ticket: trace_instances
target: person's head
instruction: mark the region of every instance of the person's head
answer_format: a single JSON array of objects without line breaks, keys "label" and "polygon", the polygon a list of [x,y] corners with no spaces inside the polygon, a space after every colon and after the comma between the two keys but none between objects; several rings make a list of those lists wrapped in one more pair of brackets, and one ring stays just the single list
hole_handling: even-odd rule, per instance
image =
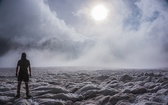
[{"label": "person's head", "polygon": [[26,59],[26,53],[24,51],[21,56],[21,59]]}]

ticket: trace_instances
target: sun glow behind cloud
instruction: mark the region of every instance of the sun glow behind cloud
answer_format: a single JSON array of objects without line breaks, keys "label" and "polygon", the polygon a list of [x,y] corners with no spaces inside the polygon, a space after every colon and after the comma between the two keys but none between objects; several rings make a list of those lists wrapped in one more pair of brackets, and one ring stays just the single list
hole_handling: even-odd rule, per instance
[{"label": "sun glow behind cloud", "polygon": [[108,15],[108,11],[106,7],[104,5],[100,4],[98,5],[97,5],[94,7],[93,8],[91,11],[91,14],[94,19],[100,21],[106,19],[107,15]]}]

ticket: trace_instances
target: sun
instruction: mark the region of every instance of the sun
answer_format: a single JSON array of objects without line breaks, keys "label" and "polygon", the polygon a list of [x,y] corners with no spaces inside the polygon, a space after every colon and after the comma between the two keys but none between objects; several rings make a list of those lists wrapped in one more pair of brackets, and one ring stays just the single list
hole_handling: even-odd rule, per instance
[{"label": "sun", "polygon": [[108,14],[108,12],[107,8],[103,5],[99,4],[101,5],[97,5],[94,7],[93,8],[91,12],[91,14],[92,18],[98,21],[105,20]]}]

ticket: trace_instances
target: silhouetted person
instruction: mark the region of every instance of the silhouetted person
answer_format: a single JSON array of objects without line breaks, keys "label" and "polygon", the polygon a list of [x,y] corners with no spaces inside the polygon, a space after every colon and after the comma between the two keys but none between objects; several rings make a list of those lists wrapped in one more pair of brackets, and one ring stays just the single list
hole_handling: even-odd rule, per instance
[{"label": "silhouetted person", "polygon": [[[32,96],[29,95],[29,89],[28,85],[29,79],[29,75],[30,75],[31,78],[31,69],[29,60],[26,59],[26,53],[22,53],[21,58],[18,62],[17,64],[16,71],[16,76],[18,80],[17,93],[16,97],[20,97],[20,93],[21,83],[23,80],[25,82],[26,92],[26,96],[27,98]],[[28,68],[29,70],[29,74],[28,73]]]}]

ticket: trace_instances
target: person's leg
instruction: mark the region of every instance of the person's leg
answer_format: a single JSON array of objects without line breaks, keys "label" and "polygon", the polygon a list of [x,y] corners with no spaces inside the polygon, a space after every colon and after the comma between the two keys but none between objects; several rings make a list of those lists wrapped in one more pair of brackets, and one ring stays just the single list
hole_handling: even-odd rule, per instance
[{"label": "person's leg", "polygon": [[28,85],[29,81],[29,77],[28,73],[26,74],[24,74],[24,79],[26,90],[26,97],[31,97],[29,94],[29,86]]},{"label": "person's leg", "polygon": [[21,85],[21,81],[18,81],[17,92],[17,93],[16,97],[20,97],[20,91]]},{"label": "person's leg", "polygon": [[26,96],[29,97],[30,97],[29,93],[29,89],[28,82],[25,82],[26,92]]}]

